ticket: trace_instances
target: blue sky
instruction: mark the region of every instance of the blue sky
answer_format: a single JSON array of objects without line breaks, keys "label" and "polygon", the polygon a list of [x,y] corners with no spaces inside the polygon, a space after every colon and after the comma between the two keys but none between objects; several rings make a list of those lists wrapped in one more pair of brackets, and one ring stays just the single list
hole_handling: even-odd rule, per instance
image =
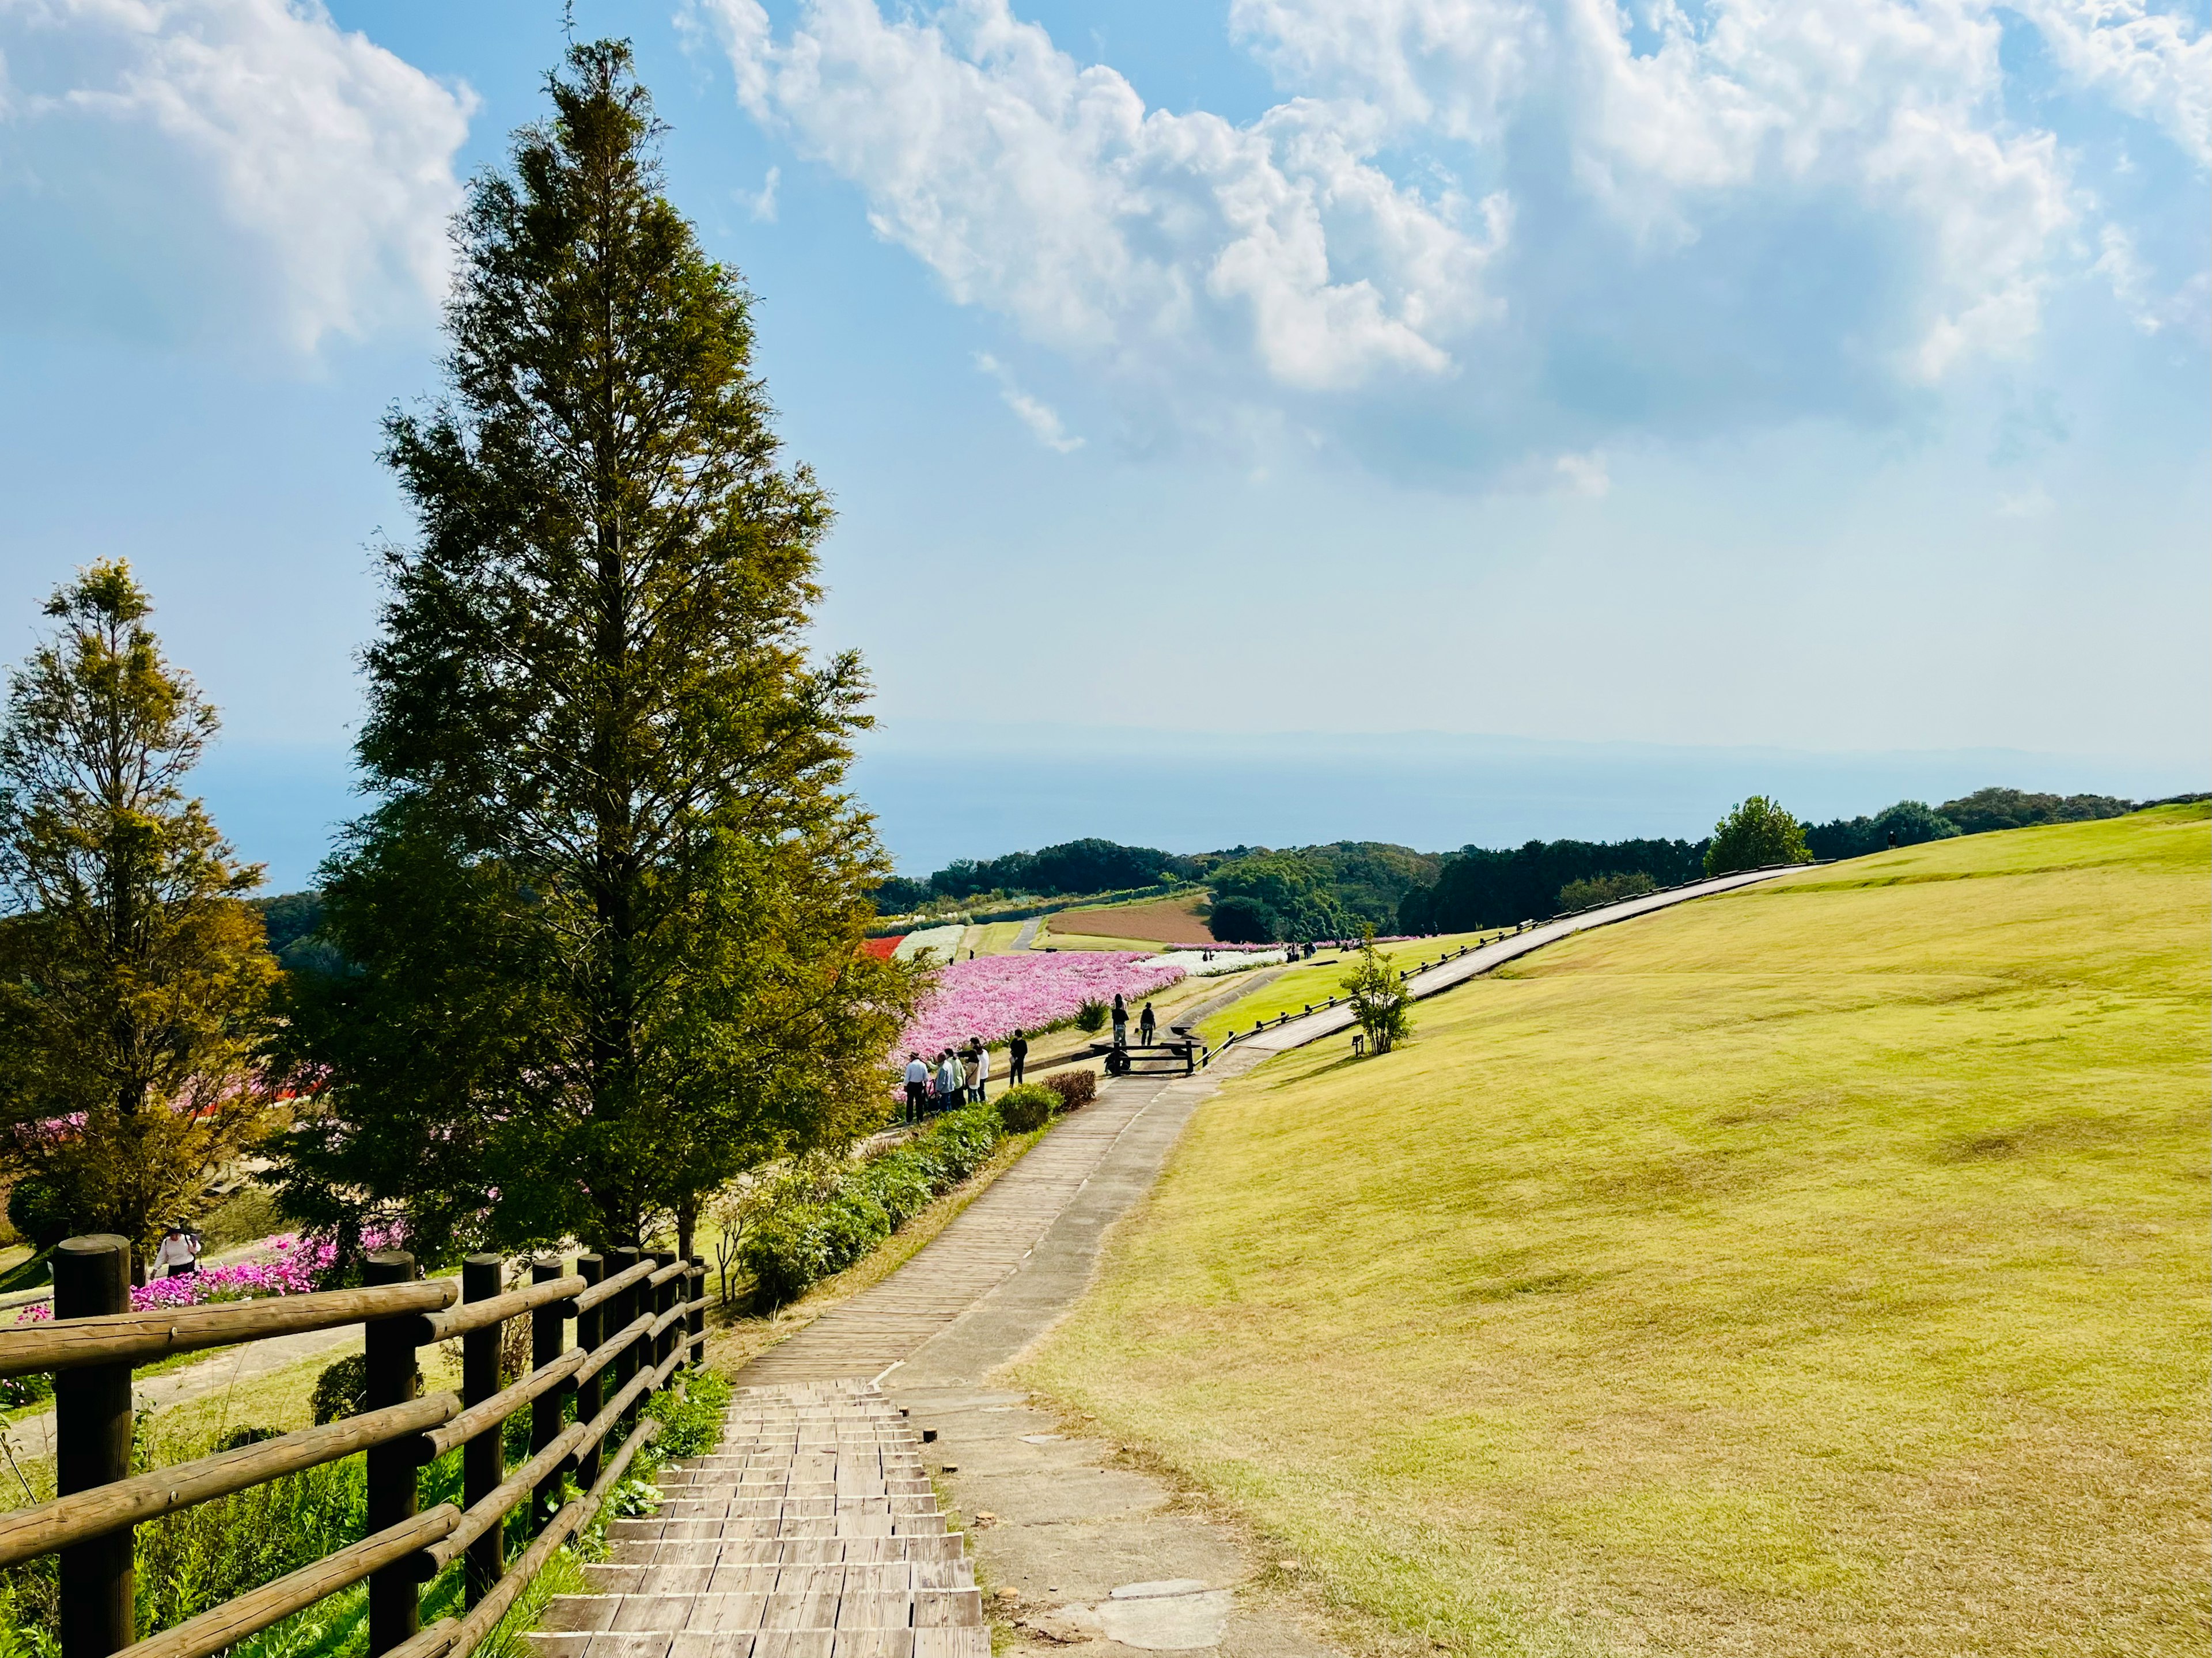
[{"label": "blue sky", "polygon": [[[860,777],[905,866],[1094,831],[1180,846],[1366,835],[1438,847],[1549,833],[1692,832],[1762,777],[1816,816],[2001,780],[2149,794],[2206,786],[2208,743],[2212,42],[2203,9],[2094,0],[1746,0],[1692,8],[1587,0],[1236,0],[1231,4],[579,3],[579,30],[630,36],[667,121],[671,191],[761,295],[762,361],[791,444],[838,496],[821,638],[866,653],[884,723]],[[562,41],[556,4],[16,0],[0,17],[0,656],[29,648],[40,598],[90,557],[127,554],[155,592],[166,638],[226,713],[207,793],[246,851],[295,884],[343,812],[357,651],[375,622],[368,546],[407,522],[374,457],[380,411],[434,390],[447,217],[469,172],[497,162]]]}]

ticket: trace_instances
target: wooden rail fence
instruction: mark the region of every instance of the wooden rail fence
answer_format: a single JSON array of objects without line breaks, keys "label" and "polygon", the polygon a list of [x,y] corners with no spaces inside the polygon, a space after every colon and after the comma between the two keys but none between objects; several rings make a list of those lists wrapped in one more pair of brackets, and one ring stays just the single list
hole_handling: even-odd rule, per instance
[{"label": "wooden rail fence", "polygon": [[[412,1254],[392,1250],[369,1255],[364,1288],[141,1313],[129,1310],[129,1248],[122,1237],[102,1235],[66,1240],[53,1254],[55,1319],[0,1333],[0,1376],[55,1372],[57,1497],[0,1515],[0,1568],[51,1553],[58,1556],[61,1658],[204,1658],[366,1579],[372,1658],[465,1658],[560,1546],[588,1523],[657,1425],[640,1414],[645,1398],[704,1353],[704,1258],[623,1249],[532,1265],[527,1283],[505,1287],[500,1256],[469,1256],[459,1282],[420,1280]],[[368,1536],[316,1562],[142,1641],[134,1630],[133,1527],[146,1521],[357,1453],[366,1453]],[[363,1325],[368,1398],[361,1414],[144,1473],[131,1474],[131,1368],[172,1354],[356,1323]],[[417,1348],[459,1338],[464,1376],[460,1390],[418,1398]],[[463,1455],[463,1501],[418,1513],[418,1468],[459,1446]],[[420,1586],[463,1560],[464,1612],[421,1628]],[[507,1322],[530,1320],[532,1370],[502,1387],[499,1356]],[[512,1471],[505,1466],[504,1425],[528,1408],[530,1457]],[[514,1561],[505,1558],[508,1515],[527,1503],[534,1534]],[[553,1509],[569,1474],[584,1494]]]}]

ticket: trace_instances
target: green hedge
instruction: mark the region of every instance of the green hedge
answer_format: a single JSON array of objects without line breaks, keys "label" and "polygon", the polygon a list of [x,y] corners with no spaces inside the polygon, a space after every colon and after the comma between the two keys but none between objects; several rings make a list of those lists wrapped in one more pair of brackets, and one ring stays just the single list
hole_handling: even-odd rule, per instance
[{"label": "green hedge", "polygon": [[1041,1084],[1025,1084],[1006,1091],[996,1103],[1005,1129],[1011,1133],[1029,1133],[1045,1126],[1063,1105],[1060,1093]]},{"label": "green hedge", "polygon": [[742,1247],[740,1258],[762,1297],[770,1304],[787,1303],[817,1281],[854,1265],[941,1193],[969,1177],[989,1157],[1004,1132],[996,1106],[981,1103],[946,1114],[910,1141],[841,1176],[825,1196],[778,1206],[757,1223]]}]

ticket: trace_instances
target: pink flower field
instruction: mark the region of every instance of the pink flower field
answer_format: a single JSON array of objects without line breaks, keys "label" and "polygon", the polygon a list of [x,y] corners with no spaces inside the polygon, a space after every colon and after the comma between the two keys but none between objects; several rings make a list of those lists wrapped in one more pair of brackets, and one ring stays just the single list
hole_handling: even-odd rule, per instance
[{"label": "pink flower field", "polygon": [[[292,1234],[270,1239],[270,1260],[203,1268],[198,1273],[151,1281],[130,1291],[131,1310],[141,1311],[312,1291],[315,1276],[329,1266],[335,1251],[329,1242],[305,1241]],[[35,1322],[52,1318],[51,1302],[27,1306],[16,1315],[15,1323]],[[382,1234],[372,1233],[367,1241],[369,1248],[386,1247]]]},{"label": "pink flower field", "polygon": [[941,970],[938,988],[900,1039],[898,1058],[912,1051],[931,1055],[977,1035],[994,1044],[1019,1029],[1033,1032],[1072,1018],[1087,999],[1109,1003],[1117,992],[1130,1002],[1133,1020],[1144,997],[1180,980],[1186,973],[1182,965],[1154,963],[1139,952],[1065,951],[1023,953],[954,962]]}]

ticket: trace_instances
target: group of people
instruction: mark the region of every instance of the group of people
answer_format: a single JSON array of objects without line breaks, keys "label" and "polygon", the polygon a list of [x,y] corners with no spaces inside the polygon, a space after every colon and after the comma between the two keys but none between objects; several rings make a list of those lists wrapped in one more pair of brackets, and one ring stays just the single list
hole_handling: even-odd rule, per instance
[{"label": "group of people", "polygon": [[[1111,1008],[1114,1047],[1121,1048],[1127,1047],[1128,1011],[1123,996],[1116,992]],[[1140,1043],[1148,1047],[1153,1044],[1157,1026],[1157,1015],[1149,999],[1144,1005],[1139,1023]]]},{"label": "group of people", "polygon": [[[971,1036],[963,1048],[941,1050],[933,1063],[916,1053],[910,1054],[904,1076],[907,1121],[915,1121],[929,1114],[985,1101],[990,1073],[989,1051],[980,1037]],[[1018,1086],[1023,1081],[1028,1044],[1024,1032],[1017,1030],[1007,1043],[1008,1086]]]}]

